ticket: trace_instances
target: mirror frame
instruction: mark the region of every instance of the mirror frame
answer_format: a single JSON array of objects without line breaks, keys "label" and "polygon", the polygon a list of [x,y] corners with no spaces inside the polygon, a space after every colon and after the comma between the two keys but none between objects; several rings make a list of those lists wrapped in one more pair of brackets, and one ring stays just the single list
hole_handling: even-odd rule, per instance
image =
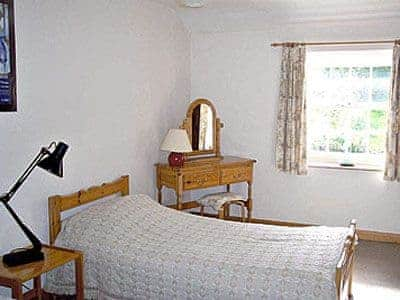
[{"label": "mirror frame", "polygon": [[212,109],[213,115],[213,135],[214,139],[213,144],[213,148],[209,150],[198,150],[187,153],[184,154],[187,156],[195,156],[210,155],[214,154],[215,156],[220,157],[221,156],[220,147],[220,130],[223,126],[219,118],[217,118],[216,110],[214,106],[210,100],[206,99],[197,99],[190,103],[187,111],[186,116],[180,128],[186,130],[188,134],[190,142],[192,142],[192,115],[195,108],[199,105],[203,104],[207,105]]}]

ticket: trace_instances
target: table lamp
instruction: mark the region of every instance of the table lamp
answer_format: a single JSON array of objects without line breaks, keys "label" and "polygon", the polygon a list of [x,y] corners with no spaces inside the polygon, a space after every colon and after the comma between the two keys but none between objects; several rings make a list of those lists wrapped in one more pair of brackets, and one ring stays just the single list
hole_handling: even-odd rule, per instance
[{"label": "table lamp", "polygon": [[182,167],[184,163],[185,158],[183,153],[192,152],[192,146],[191,146],[187,132],[183,129],[170,129],[167,134],[160,148],[163,151],[167,151],[171,152],[168,158],[169,165],[172,167]]},{"label": "table lamp", "polygon": [[20,219],[8,203],[17,191],[35,168],[37,166],[59,177],[63,177],[63,167],[62,160],[69,146],[62,142],[57,143],[53,142],[47,147],[43,147],[14,185],[11,187],[10,191],[4,194],[0,195],[0,200],[31,242],[33,247],[29,248],[23,248],[17,249],[3,256],[3,262],[8,266],[16,266],[45,259],[41,251],[42,245],[40,241]]}]

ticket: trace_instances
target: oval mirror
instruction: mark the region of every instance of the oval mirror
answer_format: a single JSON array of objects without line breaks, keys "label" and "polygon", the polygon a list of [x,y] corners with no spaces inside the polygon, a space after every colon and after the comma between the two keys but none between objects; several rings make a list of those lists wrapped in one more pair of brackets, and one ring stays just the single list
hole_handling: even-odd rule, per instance
[{"label": "oval mirror", "polygon": [[192,114],[192,126],[191,139],[192,147],[193,151],[206,151],[214,149],[214,131],[215,118],[214,113],[212,107],[207,104],[201,103],[193,107]]}]

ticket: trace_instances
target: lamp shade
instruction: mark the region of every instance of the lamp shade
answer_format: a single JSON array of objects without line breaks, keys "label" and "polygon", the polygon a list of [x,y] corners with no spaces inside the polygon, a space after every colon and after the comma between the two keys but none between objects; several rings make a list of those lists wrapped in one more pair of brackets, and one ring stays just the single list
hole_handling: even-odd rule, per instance
[{"label": "lamp shade", "polygon": [[187,132],[183,129],[170,129],[167,134],[160,148],[163,151],[182,153],[192,152],[192,146],[191,146]]},{"label": "lamp shade", "polygon": [[42,160],[38,163],[38,166],[43,169],[59,177],[63,177],[63,158],[65,154],[68,149],[68,145],[62,142],[59,142],[56,147],[55,150]]}]

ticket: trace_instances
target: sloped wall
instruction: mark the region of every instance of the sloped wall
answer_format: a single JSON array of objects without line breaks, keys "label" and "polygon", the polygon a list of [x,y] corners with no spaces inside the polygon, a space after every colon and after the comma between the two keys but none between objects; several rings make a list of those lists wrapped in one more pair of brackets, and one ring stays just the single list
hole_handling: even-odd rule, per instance
[{"label": "sloped wall", "polygon": [[[60,179],[37,169],[10,203],[21,217],[43,241],[47,242],[47,196],[54,194],[68,193],[80,188],[116,178],[124,174],[132,175],[132,191],[154,195],[155,191],[153,164],[160,159],[159,145],[168,128],[176,126],[184,114],[187,100],[190,95],[190,42],[189,35],[174,11],[150,1],[72,0],[22,0],[16,2],[18,103],[18,113],[0,113],[0,191],[6,191],[42,146],[54,140],[62,140],[69,144],[70,148],[65,158],[65,178]],[[5,210],[0,206],[0,254],[28,243]]]}]

